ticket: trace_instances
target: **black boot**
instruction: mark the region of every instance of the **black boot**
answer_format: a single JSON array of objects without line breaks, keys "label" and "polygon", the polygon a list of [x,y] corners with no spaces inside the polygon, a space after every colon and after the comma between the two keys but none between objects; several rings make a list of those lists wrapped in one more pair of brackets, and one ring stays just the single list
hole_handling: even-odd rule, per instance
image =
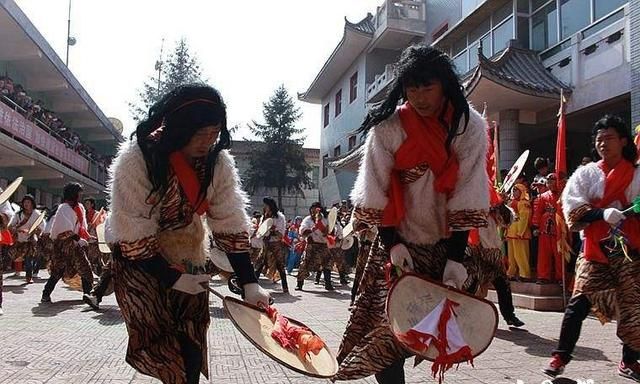
[{"label": "black boot", "polygon": [[334,288],[331,281],[331,271],[327,269],[323,271],[324,275],[325,289],[329,291],[333,291],[334,289]]},{"label": "black boot", "polygon": [[340,273],[340,281],[341,285],[348,285],[348,282],[347,278],[346,273]]},{"label": "black boot", "polygon": [[288,287],[287,277],[286,273],[284,269],[283,269],[279,271],[279,273],[280,277],[283,291],[283,293],[287,293],[289,292]]},{"label": "black boot", "polygon": [[317,271],[316,274],[315,280],[315,284],[318,285],[320,284],[320,279],[322,275],[322,272],[321,271]]},{"label": "black boot", "polygon": [[304,290],[303,289],[303,285],[304,281],[299,280],[297,281],[297,285],[295,289],[295,290],[300,291]]}]

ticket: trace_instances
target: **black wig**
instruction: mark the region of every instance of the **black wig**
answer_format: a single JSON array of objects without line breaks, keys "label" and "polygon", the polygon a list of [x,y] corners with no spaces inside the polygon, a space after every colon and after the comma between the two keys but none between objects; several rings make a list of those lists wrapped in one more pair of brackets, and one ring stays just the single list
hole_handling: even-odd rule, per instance
[{"label": "black wig", "polygon": [[274,199],[270,197],[264,197],[263,200],[263,204],[267,205],[270,209],[273,216],[273,217],[277,217],[277,214],[279,211],[278,205]]},{"label": "black wig", "polygon": [[[623,158],[629,161],[635,166],[638,159],[638,150],[635,145],[631,132],[627,127],[623,120],[618,116],[607,114],[595,123],[592,132],[592,140],[594,148],[595,149],[596,143],[596,137],[599,130],[605,130],[610,128],[616,131],[620,138],[624,138],[627,139],[627,145],[623,148],[622,153]],[[595,157],[599,159],[599,154],[594,150]]]},{"label": "black wig", "polygon": [[29,200],[31,202],[32,206],[32,210],[35,210],[36,208],[36,204],[34,196],[30,194],[25,194],[21,201],[21,208],[20,213],[24,212],[24,202],[25,200]]},{"label": "black wig", "polygon": [[[436,48],[424,45],[412,45],[404,50],[395,66],[395,79],[383,102],[369,112],[358,131],[366,134],[369,129],[383,121],[393,114],[401,99],[406,99],[405,87],[428,85],[437,80],[441,82],[446,106],[449,102],[453,107],[453,117],[450,125],[445,121],[446,107],[442,111],[439,120],[447,130],[446,146],[448,151],[454,137],[463,133],[466,129],[469,119],[469,106],[459,79],[455,71],[455,66],[447,55]],[[459,123],[464,116],[465,122],[463,130],[458,132]]]},{"label": "black wig", "polygon": [[78,203],[79,194],[83,189],[82,185],[76,182],[72,182],[65,185],[63,189],[63,197],[64,201],[74,203]]},{"label": "black wig", "polygon": [[201,183],[198,201],[202,201],[206,195],[206,191],[213,178],[213,170],[217,156],[221,150],[231,148],[231,138],[227,126],[226,107],[221,96],[217,90],[205,84],[188,84],[179,86],[166,94],[150,108],[147,118],[139,123],[136,130],[131,136],[137,138],[137,142],[143,154],[152,186],[150,194],[157,193],[164,194],[168,186],[169,158],[170,154],[185,147],[198,130],[208,125],[220,125],[221,129],[218,140],[206,157],[204,179]]}]

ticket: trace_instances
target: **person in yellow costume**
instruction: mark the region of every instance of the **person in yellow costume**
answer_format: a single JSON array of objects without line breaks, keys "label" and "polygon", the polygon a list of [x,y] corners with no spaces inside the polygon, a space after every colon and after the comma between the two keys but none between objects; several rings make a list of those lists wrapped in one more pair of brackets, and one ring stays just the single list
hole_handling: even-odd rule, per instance
[{"label": "person in yellow costume", "polygon": [[530,263],[529,259],[530,255],[529,242],[531,238],[530,223],[530,219],[532,210],[526,186],[522,184],[515,184],[512,190],[512,199],[510,205],[516,214],[516,218],[507,229],[506,238],[508,242],[508,255],[509,267],[507,273],[508,277],[514,277],[517,273],[520,278],[528,279],[531,278]]}]

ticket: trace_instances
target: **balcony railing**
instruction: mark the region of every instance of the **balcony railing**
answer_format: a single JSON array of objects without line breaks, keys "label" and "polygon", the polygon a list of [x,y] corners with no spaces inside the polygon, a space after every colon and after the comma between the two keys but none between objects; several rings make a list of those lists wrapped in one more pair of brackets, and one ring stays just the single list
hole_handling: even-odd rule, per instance
[{"label": "balcony railing", "polygon": [[384,72],[375,75],[374,80],[367,88],[367,99],[366,97],[368,103],[379,101],[382,95],[382,91],[394,80],[394,66],[391,64],[386,64]]},{"label": "balcony railing", "polygon": [[421,0],[387,0],[377,9],[376,18],[376,29],[387,24],[389,19],[398,20],[412,20],[425,21],[425,2]]},{"label": "balcony railing", "polygon": [[45,155],[63,165],[73,169],[102,185],[106,185],[106,168],[86,154],[72,149],[73,143],[63,137],[57,132],[38,119],[29,120],[24,117],[27,112],[13,101],[5,96],[0,97],[0,129],[14,139]]}]

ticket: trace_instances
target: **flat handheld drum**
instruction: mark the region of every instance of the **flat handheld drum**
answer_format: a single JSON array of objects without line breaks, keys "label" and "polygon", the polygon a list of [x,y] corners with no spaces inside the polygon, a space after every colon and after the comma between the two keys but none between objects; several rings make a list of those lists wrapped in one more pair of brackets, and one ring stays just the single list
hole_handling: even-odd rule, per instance
[{"label": "flat handheld drum", "polygon": [[272,218],[268,218],[262,222],[258,229],[256,233],[256,237],[261,238],[265,236],[269,231],[273,225],[273,220]]},{"label": "flat handheld drum", "polygon": [[334,229],[337,221],[338,215],[338,210],[336,207],[332,207],[329,211],[327,221],[328,219],[328,232],[331,233]]},{"label": "flat handheld drum", "polygon": [[[223,304],[225,311],[236,327],[250,342],[269,357],[286,367],[292,370],[305,375],[318,378],[331,378],[338,372],[338,363],[335,355],[325,346],[318,355],[311,354],[308,360],[299,358],[297,354],[280,346],[270,335],[274,327],[273,322],[262,309],[231,297],[224,297]],[[302,323],[290,318],[286,318],[293,324],[311,329]]]},{"label": "flat handheld drum", "polygon": [[[473,357],[478,356],[488,348],[492,341],[498,324],[498,316],[494,305],[486,300],[476,297],[413,273],[408,273],[402,275],[393,285],[389,292],[386,305],[386,309],[391,329],[395,335],[405,333],[415,326],[429,314],[446,298],[460,304],[454,308],[455,318],[464,340],[470,348]],[[406,348],[426,359],[433,362],[438,355],[438,351],[432,342],[425,354],[411,349],[407,344],[403,343]]]}]

